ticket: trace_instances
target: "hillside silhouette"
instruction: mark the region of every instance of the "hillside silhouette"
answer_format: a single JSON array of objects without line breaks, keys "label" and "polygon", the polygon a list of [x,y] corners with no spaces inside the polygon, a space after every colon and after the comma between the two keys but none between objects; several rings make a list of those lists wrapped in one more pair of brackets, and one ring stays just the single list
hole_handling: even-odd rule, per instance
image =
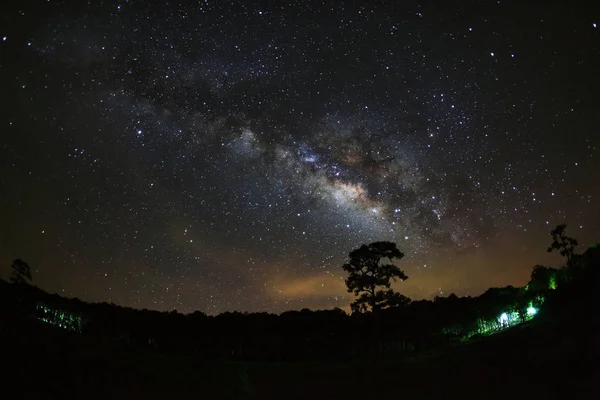
[{"label": "hillside silhouette", "polygon": [[[599,376],[600,334],[600,301],[597,295],[600,285],[600,247],[592,246],[580,254],[575,253],[573,243],[560,226],[552,232],[554,241],[549,251],[557,250],[566,258],[565,265],[560,270],[538,265],[533,268],[530,282],[524,287],[491,288],[478,297],[437,297],[433,300],[402,301],[369,311],[361,305],[350,316],[340,309],[287,311],[281,314],[228,312],[211,317],[199,311],[189,314],[133,309],[105,303],[95,304],[49,294],[18,277],[11,283],[0,281],[1,318],[0,331],[3,359],[9,368],[3,377],[23,398],[132,398],[184,398],[194,394],[218,398],[351,398],[376,395],[435,398],[444,397],[499,398],[514,394],[536,398],[587,398]],[[30,272],[19,259],[13,271]],[[377,304],[374,297],[358,304]],[[395,275],[407,279],[403,273],[393,270]],[[349,290],[357,287],[350,279]]]}]

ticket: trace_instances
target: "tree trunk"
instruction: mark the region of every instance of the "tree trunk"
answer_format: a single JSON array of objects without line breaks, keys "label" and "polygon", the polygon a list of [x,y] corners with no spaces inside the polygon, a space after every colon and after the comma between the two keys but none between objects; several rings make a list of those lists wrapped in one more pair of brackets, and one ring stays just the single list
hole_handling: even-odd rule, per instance
[{"label": "tree trunk", "polygon": [[373,352],[375,357],[379,357],[382,352],[381,331],[380,327],[381,319],[381,311],[380,307],[376,306],[372,310],[372,334]]}]

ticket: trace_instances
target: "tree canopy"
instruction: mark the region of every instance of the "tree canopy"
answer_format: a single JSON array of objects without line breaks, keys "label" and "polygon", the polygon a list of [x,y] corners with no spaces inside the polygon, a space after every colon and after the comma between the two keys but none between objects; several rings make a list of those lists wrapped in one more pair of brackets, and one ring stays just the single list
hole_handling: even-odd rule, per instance
[{"label": "tree canopy", "polygon": [[[358,297],[351,305],[352,311],[366,311],[370,309],[375,312],[384,308],[408,304],[410,299],[391,289],[391,282],[398,280],[405,281],[409,277],[393,263],[394,259],[400,260],[404,255],[393,242],[379,241],[367,245],[363,245],[349,253],[349,261],[341,267],[350,274],[345,282],[349,292],[353,293]],[[390,263],[381,262],[386,259]]]},{"label": "tree canopy", "polygon": [[546,251],[551,252],[557,249],[562,256],[567,258],[569,263],[574,253],[575,248],[578,244],[577,240],[573,238],[566,235],[566,224],[561,224],[551,231],[550,234],[552,237],[553,241]]},{"label": "tree canopy", "polygon": [[32,277],[30,267],[26,262],[21,259],[15,259],[11,265],[12,273],[11,271],[10,282],[17,284],[27,283],[27,280],[32,282]]}]

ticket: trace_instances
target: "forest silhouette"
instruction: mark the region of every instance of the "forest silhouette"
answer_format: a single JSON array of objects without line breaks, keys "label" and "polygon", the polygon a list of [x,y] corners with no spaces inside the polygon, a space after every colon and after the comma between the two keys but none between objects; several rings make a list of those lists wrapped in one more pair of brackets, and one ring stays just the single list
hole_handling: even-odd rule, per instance
[{"label": "forest silhouette", "polygon": [[[29,283],[32,279],[29,264],[17,258],[11,265],[11,283],[0,281],[2,342],[12,363],[14,379],[27,379],[30,370],[56,364],[69,375],[85,357],[83,353],[101,351],[103,363],[136,363],[136,358],[154,360],[149,364],[171,360],[174,371],[190,363],[203,363],[200,374],[205,378],[207,365],[227,370],[210,382],[224,395],[245,398],[257,396],[257,381],[268,381],[266,370],[277,376],[270,368],[282,362],[297,366],[313,363],[317,365],[342,365],[364,371],[365,365],[373,366],[368,374],[374,374],[381,378],[386,372],[376,372],[393,362],[414,362],[458,351],[476,352],[488,347],[487,353],[502,357],[502,346],[512,346],[526,353],[530,342],[535,341],[539,352],[563,349],[565,340],[578,340],[580,346],[588,346],[597,332],[599,303],[597,294],[600,284],[600,247],[593,245],[580,254],[576,253],[577,241],[566,234],[566,225],[558,225],[551,233],[552,241],[547,251],[558,251],[565,259],[564,266],[558,269],[537,265],[533,268],[529,283],[523,287],[491,288],[478,297],[436,297],[432,300],[411,300],[390,288],[394,280],[406,280],[408,276],[393,262],[402,259],[403,253],[392,242],[375,242],[352,250],[342,269],[348,273],[347,289],[356,296],[350,316],[340,309],[287,311],[282,314],[227,312],[212,317],[199,311],[188,314],[134,309],[106,303],[90,303],[49,294]],[[76,385],[93,385],[96,374],[104,376],[95,366],[89,376],[78,376]],[[571,343],[567,353],[589,363],[581,348]],[[250,374],[248,369],[252,362],[264,366]],[[233,373],[222,365],[234,362]],[[124,380],[140,382],[139,375]],[[222,389],[230,384],[233,389]]]}]

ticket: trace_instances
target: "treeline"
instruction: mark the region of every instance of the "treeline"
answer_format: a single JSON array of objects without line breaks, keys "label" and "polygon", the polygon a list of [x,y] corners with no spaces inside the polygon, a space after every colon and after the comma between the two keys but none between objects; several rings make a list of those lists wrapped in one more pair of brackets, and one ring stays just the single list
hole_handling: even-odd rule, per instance
[{"label": "treeline", "polygon": [[[339,309],[315,311],[289,311],[281,314],[228,312],[212,317],[198,311],[186,315],[175,312],[163,312],[133,309],[105,303],[95,304],[48,294],[33,286],[24,283],[16,284],[0,281],[0,298],[3,323],[0,328],[4,333],[21,320],[37,320],[39,324],[52,324],[65,330],[65,334],[85,336],[134,348],[148,348],[158,352],[178,353],[205,359],[234,360],[282,360],[345,359],[369,355],[375,345],[372,341],[373,319],[371,313],[354,312],[351,316]],[[573,313],[573,308],[597,307],[598,301],[595,294],[600,285],[600,248],[593,247],[581,254],[570,254],[566,265],[562,269],[534,266],[529,284],[523,288],[516,287],[492,288],[478,297],[458,297],[454,295],[427,300],[413,301],[406,305],[382,310],[379,319],[379,350],[382,355],[410,354],[493,333],[532,318],[535,313],[549,319],[554,315]]]}]

